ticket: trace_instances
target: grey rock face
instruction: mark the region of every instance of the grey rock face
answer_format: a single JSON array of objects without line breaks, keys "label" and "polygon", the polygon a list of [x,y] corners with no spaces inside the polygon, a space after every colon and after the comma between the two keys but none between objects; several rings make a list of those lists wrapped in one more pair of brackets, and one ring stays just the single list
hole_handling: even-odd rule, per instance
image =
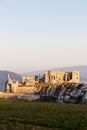
[{"label": "grey rock face", "polygon": [[56,88],[53,86],[48,86],[48,87],[43,89],[39,92],[41,99],[41,100],[45,100],[45,101],[49,99],[49,101],[52,101],[53,98],[53,101],[59,102],[60,104],[60,102],[63,103],[72,103],[76,104],[81,103],[87,103],[87,85],[81,84],[70,84],[72,85],[68,84],[70,85],[64,85],[56,86]]},{"label": "grey rock face", "polygon": [[22,96],[18,96],[17,99],[27,100],[30,101],[35,101],[40,99],[40,96],[38,95],[24,95]]}]

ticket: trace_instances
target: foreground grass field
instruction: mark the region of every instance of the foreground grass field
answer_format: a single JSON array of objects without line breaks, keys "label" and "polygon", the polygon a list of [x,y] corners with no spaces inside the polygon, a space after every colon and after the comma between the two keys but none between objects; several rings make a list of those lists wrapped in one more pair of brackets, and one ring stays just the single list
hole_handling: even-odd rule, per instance
[{"label": "foreground grass field", "polygon": [[53,103],[35,102],[24,101],[8,100],[0,100],[0,130],[87,130],[87,105],[77,105],[61,104]]}]

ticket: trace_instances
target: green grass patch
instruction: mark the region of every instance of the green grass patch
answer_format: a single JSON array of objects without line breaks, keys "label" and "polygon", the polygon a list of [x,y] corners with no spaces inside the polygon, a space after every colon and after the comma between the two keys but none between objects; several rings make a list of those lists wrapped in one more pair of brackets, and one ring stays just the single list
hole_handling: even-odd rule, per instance
[{"label": "green grass patch", "polygon": [[34,130],[32,129],[37,130],[87,130],[87,105],[65,104],[51,103],[39,102],[35,102],[12,100],[0,100],[0,129],[3,130]]}]

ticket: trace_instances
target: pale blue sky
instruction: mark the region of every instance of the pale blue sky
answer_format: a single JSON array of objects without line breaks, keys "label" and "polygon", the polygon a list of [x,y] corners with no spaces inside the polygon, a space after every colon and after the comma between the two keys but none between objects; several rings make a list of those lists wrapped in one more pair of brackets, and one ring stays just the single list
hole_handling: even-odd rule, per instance
[{"label": "pale blue sky", "polygon": [[86,59],[87,53],[87,0],[0,0],[0,70],[8,70],[20,73],[38,70],[42,70],[54,68],[59,67],[68,66],[87,65],[87,57]]}]

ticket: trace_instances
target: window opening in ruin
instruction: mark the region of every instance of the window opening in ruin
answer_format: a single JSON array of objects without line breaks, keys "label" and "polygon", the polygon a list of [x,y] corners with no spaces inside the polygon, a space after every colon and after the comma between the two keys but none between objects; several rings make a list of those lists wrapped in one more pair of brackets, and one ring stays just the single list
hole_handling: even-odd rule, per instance
[{"label": "window opening in ruin", "polygon": [[9,92],[11,92],[11,84],[9,84]]},{"label": "window opening in ruin", "polygon": [[35,81],[38,81],[38,76],[35,76]]},{"label": "window opening in ruin", "polygon": [[66,72],[64,75],[63,80],[66,81],[70,81],[72,78],[72,72]]},{"label": "window opening in ruin", "polygon": [[54,75],[54,79],[55,81],[55,77]]}]

